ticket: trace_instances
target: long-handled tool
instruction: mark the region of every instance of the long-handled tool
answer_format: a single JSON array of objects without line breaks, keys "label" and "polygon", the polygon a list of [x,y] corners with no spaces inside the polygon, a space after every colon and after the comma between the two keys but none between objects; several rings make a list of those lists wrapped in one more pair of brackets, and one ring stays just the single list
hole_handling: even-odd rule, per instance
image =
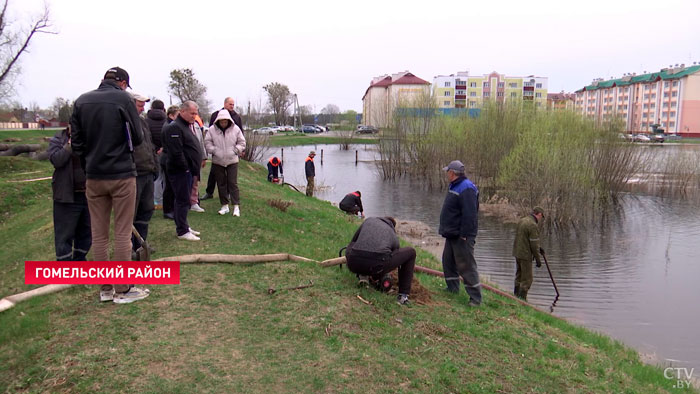
[{"label": "long-handled tool", "polygon": [[553,285],[558,299],[559,295],[559,292],[556,284],[554,279],[552,275],[552,273],[547,261],[544,251],[541,252],[541,253],[548,271],[550,279],[551,279]]},{"label": "long-handled tool", "polygon": [[148,244],[141,236],[132,224],[132,233],[140,244],[141,245],[136,251],[139,261],[150,261],[150,248]]}]

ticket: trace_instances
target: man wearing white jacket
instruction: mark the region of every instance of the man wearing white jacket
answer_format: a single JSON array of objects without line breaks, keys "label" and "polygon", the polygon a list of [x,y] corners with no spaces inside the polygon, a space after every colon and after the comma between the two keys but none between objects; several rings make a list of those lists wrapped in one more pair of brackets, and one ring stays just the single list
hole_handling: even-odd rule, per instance
[{"label": "man wearing white jacket", "polygon": [[229,203],[233,203],[233,216],[240,216],[240,202],[239,189],[237,183],[237,176],[239,157],[243,152],[246,146],[246,142],[242,131],[234,122],[227,110],[223,108],[218,114],[205,139],[205,146],[208,153],[212,155],[212,166],[211,170],[215,177],[219,192],[219,198],[222,206],[218,213],[223,216],[230,212]]}]

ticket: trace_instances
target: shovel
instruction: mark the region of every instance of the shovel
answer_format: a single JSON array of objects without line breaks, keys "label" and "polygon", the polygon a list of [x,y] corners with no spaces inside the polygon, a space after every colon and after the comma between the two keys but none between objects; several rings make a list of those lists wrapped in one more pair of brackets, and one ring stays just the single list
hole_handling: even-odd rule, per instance
[{"label": "shovel", "polygon": [[134,235],[141,245],[136,251],[139,261],[150,261],[150,249],[148,244],[141,236],[132,224],[132,234]]}]

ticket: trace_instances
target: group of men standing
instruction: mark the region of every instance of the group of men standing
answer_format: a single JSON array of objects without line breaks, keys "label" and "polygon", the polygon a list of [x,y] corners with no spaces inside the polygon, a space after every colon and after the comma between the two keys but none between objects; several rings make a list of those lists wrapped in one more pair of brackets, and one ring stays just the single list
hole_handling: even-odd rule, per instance
[{"label": "group of men standing", "polygon": [[[170,107],[166,114],[164,104],[159,100],[154,101],[147,116],[142,117],[148,97],[135,93],[127,93],[126,89],[131,87],[129,74],[121,67],[113,67],[106,72],[98,88],[82,95],[75,101],[70,126],[55,135],[49,143],[49,158],[55,168],[53,179],[55,247],[57,260],[84,260],[91,247],[96,261],[108,260],[110,221],[114,216],[114,261],[131,261],[137,248],[144,247],[132,233],[132,227],[145,240],[148,236],[148,226],[154,210],[154,198],[161,201],[165,216],[175,220],[177,237],[184,240],[199,240],[199,233],[190,227],[187,220],[188,211],[193,210],[192,196],[198,197],[195,185],[206,162],[206,154],[203,139],[196,131],[195,121],[198,117],[198,104],[187,100],[178,107]],[[100,292],[100,300],[127,303],[147,297],[150,290],[129,285],[103,285]],[[224,110],[233,112],[232,119],[239,131],[240,117],[233,110],[233,100],[227,97]],[[234,216],[240,215],[239,207],[235,205]],[[236,171],[229,166],[222,171]]]}]

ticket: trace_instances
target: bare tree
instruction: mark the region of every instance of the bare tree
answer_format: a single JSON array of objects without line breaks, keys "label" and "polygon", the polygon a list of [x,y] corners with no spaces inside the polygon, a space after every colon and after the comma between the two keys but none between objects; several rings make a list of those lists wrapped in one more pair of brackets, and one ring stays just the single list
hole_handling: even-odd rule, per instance
[{"label": "bare tree", "polygon": [[339,114],[340,114],[340,110],[338,106],[334,104],[328,104],[321,110],[321,114],[324,115],[326,124],[327,123],[336,123],[336,119]]},{"label": "bare tree", "polygon": [[42,13],[30,19],[28,23],[22,27],[13,28],[13,22],[8,20],[8,6],[9,0],[4,0],[0,14],[0,99],[5,99],[12,93],[16,76],[20,73],[18,61],[23,54],[27,52],[31,41],[36,33],[56,34],[56,32],[51,31],[50,10],[47,4],[44,4],[44,9]]},{"label": "bare tree", "polygon": [[285,85],[277,82],[273,82],[262,87],[268,93],[268,102],[275,116],[275,123],[278,125],[284,125],[288,109],[292,103],[292,96],[289,88]]},{"label": "bare tree", "polygon": [[170,72],[170,81],[168,85],[169,92],[178,98],[182,102],[190,100],[197,103],[202,113],[207,114],[209,113],[211,104],[206,95],[207,91],[207,87],[202,84],[195,76],[193,71],[187,67],[182,69],[175,69]]}]

